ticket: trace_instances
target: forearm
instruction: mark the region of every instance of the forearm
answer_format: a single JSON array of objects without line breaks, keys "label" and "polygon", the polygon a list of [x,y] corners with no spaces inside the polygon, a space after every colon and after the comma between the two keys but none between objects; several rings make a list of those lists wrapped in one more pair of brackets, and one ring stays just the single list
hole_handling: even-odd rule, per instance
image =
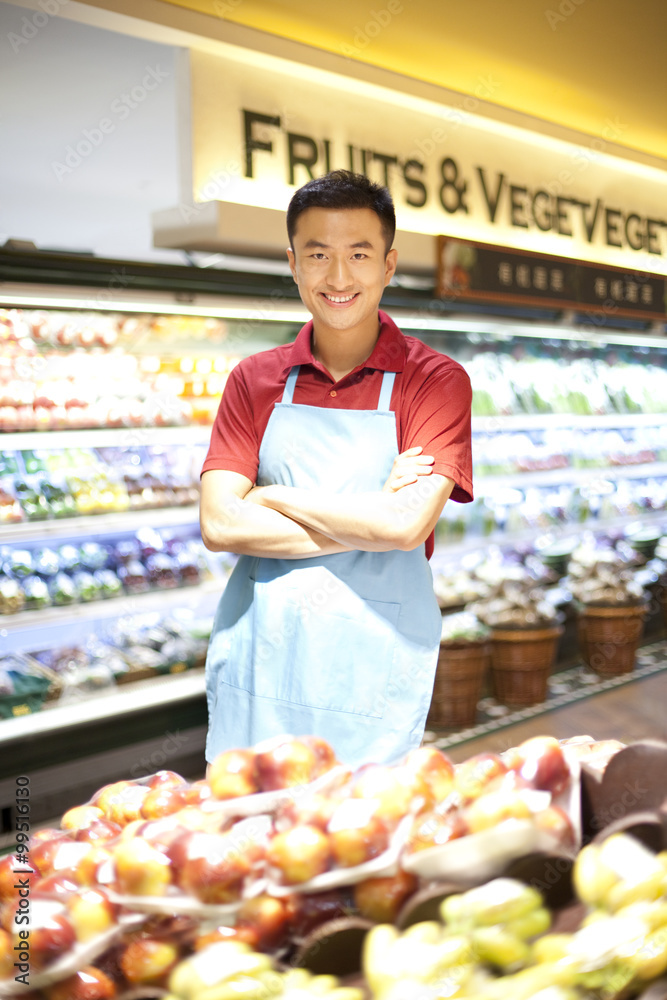
[{"label": "forearm", "polygon": [[433,492],[431,486],[423,483],[419,485],[420,494],[409,487],[397,493],[373,492],[354,494],[334,494],[323,491],[305,490],[282,486],[269,486],[262,490],[262,503],[352,548],[368,551],[384,551],[414,548],[423,540],[421,536],[427,528],[430,534],[431,526],[429,512],[424,513],[424,503]]},{"label": "forearm", "polygon": [[313,528],[297,522],[289,516],[273,509],[257,505],[233,495],[223,505],[217,504],[215,510],[208,510],[202,504],[201,519],[201,530],[204,543],[209,550],[270,558],[297,559],[315,557],[348,550],[349,546],[340,543]]}]

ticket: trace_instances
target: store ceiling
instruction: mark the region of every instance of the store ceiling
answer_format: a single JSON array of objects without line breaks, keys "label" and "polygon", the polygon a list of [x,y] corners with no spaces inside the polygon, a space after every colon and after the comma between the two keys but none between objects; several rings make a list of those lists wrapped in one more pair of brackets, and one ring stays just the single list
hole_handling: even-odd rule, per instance
[{"label": "store ceiling", "polygon": [[168,0],[166,2],[297,41],[493,102],[667,160],[667,62],[663,56],[667,39],[667,2],[663,0],[506,0],[471,0],[461,3],[450,0],[379,0],[367,6],[356,0],[339,0],[332,4],[300,0]]}]

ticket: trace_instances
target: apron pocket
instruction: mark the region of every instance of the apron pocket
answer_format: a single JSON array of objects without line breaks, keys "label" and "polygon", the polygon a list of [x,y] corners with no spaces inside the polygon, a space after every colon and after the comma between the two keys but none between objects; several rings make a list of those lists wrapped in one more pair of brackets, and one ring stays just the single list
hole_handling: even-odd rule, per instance
[{"label": "apron pocket", "polygon": [[392,675],[400,604],[361,599],[355,593],[351,602],[357,604],[356,613],[341,615],[323,611],[304,611],[303,606],[295,608],[293,633],[288,656],[282,663],[282,669],[275,677],[277,698],[310,708],[340,712],[380,719],[384,715],[388,684]]}]

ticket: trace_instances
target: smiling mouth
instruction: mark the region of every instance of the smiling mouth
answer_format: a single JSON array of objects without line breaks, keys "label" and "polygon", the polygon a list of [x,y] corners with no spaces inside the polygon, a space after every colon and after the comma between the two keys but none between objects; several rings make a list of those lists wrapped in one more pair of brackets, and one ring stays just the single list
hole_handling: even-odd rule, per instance
[{"label": "smiling mouth", "polygon": [[356,298],[358,293],[354,293],[349,295],[339,296],[334,295],[327,293],[322,293],[324,298],[328,301],[335,304],[345,304],[351,301]]}]

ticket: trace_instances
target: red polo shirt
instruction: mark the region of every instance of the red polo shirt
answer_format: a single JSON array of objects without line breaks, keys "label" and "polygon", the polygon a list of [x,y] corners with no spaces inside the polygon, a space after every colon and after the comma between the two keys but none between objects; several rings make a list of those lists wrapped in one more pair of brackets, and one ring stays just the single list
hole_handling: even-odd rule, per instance
[{"label": "red polo shirt", "polygon": [[[450,499],[461,503],[473,500],[470,413],[472,395],[469,377],[460,364],[413,337],[404,336],[388,315],[379,311],[381,327],[378,340],[370,357],[337,383],[311,353],[312,320],[302,328],[294,342],[245,358],[230,373],[213,427],[209,451],[202,470],[223,469],[244,475],[254,483],[257,477],[260,444],[275,403],[281,399],[288,374],[292,366],[301,365],[294,393],[294,404],[347,409],[376,409],[384,370],[396,372],[390,407],[395,410],[399,453],[417,445],[434,458],[433,472],[452,478],[456,482]],[[426,554],[429,559],[433,551],[432,534],[426,542]]]}]

